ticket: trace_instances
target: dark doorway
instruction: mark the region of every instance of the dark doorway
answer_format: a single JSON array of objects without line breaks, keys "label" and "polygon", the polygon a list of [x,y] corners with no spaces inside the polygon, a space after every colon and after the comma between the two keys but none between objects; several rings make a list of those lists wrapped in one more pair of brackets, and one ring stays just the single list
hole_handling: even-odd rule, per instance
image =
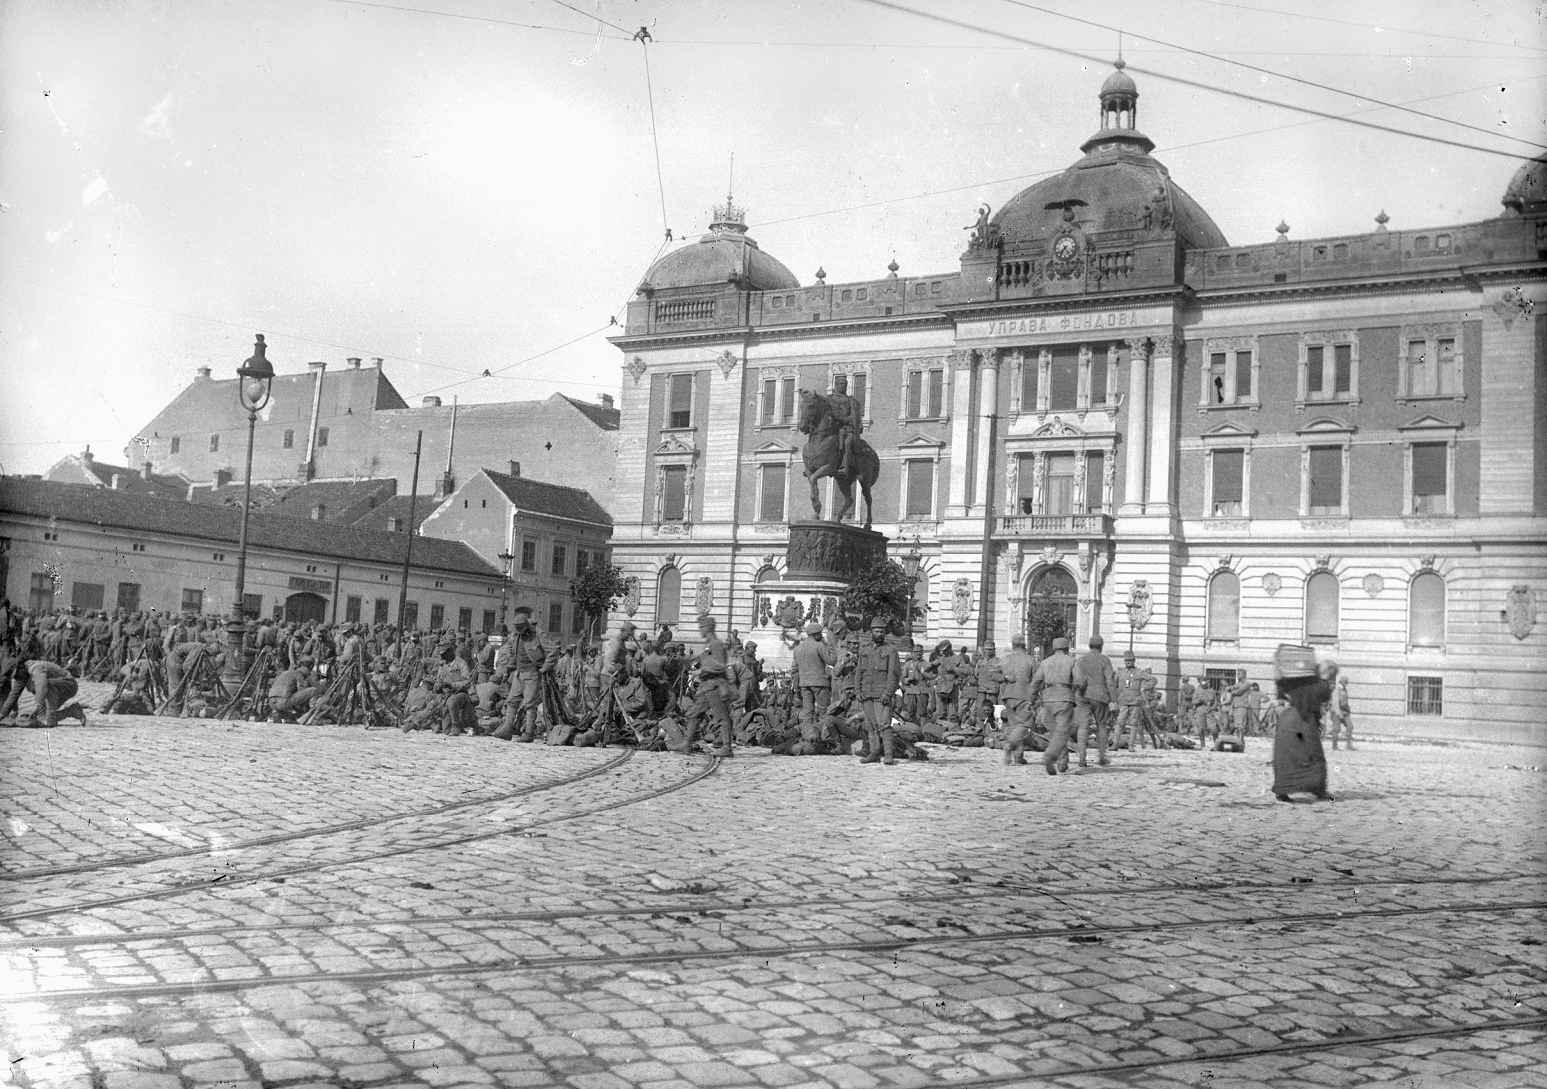
[{"label": "dark doorway", "polygon": [[287,597],[285,603],[285,621],[303,623],[308,621],[325,622],[327,609],[327,600],[318,594],[300,591]]},{"label": "dark doorway", "polygon": [[1040,648],[1043,657],[1050,653],[1052,640],[1061,636],[1069,639],[1072,645],[1075,641],[1078,600],[1077,586],[1073,576],[1061,566],[1045,566],[1034,572],[1028,586],[1026,621],[1027,644],[1029,648]]}]

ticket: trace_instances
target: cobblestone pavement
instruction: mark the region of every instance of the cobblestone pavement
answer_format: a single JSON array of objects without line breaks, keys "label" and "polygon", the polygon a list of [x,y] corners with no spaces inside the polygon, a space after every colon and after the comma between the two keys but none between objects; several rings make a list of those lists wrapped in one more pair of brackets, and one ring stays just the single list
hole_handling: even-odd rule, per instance
[{"label": "cobblestone pavement", "polygon": [[1243,754],[1120,752],[1111,767],[1057,778],[999,764],[997,751],[936,749],[930,763],[859,767],[852,759],[694,756],[570,749],[381,731],[93,716],[89,727],[0,731],[5,848],[0,865],[0,1084],[77,1089],[296,1086],[842,1087],[983,1086],[1547,1086],[1547,751],[1510,747],[1371,744],[1331,755],[1334,803],[1283,805],[1271,799],[1265,742]]}]

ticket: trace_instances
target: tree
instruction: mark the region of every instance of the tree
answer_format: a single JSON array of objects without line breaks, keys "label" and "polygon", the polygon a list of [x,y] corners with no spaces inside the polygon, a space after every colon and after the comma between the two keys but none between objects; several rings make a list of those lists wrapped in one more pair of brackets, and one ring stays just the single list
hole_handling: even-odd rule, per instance
[{"label": "tree", "polygon": [[585,630],[590,631],[595,619],[605,617],[615,606],[618,598],[627,592],[627,583],[622,569],[615,565],[600,563],[590,564],[577,578],[570,580],[570,593],[587,622]]},{"label": "tree", "polygon": [[1045,654],[1054,638],[1067,636],[1067,623],[1063,607],[1051,601],[1034,600],[1029,608],[1027,618],[1027,639],[1031,646],[1041,648]]},{"label": "tree", "polygon": [[905,624],[909,600],[910,580],[901,566],[895,562],[883,558],[856,576],[844,592],[840,601],[840,610],[847,616],[855,617],[860,624],[864,624],[879,614],[894,624]]}]

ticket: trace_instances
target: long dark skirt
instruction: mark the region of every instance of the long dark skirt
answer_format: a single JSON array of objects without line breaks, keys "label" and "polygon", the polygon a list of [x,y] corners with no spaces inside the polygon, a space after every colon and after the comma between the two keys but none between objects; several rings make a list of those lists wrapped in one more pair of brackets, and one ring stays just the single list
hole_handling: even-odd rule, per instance
[{"label": "long dark skirt", "polygon": [[1273,762],[1274,774],[1273,794],[1286,794],[1300,792],[1322,794],[1327,792],[1327,766],[1319,731],[1315,724],[1306,722],[1293,707],[1286,707],[1281,712],[1275,729]]}]

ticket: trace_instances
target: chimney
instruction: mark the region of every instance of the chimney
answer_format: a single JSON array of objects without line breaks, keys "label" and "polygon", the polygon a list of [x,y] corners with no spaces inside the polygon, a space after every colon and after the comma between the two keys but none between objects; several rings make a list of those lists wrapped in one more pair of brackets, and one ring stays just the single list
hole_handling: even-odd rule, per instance
[{"label": "chimney", "polygon": [[214,481],[214,487],[219,488],[224,487],[230,484],[233,476],[232,470],[225,468],[215,470]]},{"label": "chimney", "polygon": [[326,361],[313,361],[308,363],[308,370],[314,373],[326,371]]},{"label": "chimney", "polygon": [[384,361],[384,357],[373,357],[373,366],[379,370],[383,365]]},{"label": "chimney", "polygon": [[613,409],[615,406],[613,395],[604,393],[599,395],[599,400],[603,407],[609,410]]},{"label": "chimney", "polygon": [[359,369],[361,365],[361,357],[348,357],[346,361],[348,365],[349,369]]},{"label": "chimney", "polygon": [[509,475],[515,477],[521,477],[521,463],[517,460],[511,460],[509,463]]},{"label": "chimney", "polygon": [[115,473],[111,475],[110,488],[112,490],[121,490],[122,474]]},{"label": "chimney", "polygon": [[209,380],[211,377],[211,368],[208,366],[201,366],[196,369],[196,379]]},{"label": "chimney", "polygon": [[153,464],[148,460],[142,463],[141,477],[147,481],[151,480]]},{"label": "chimney", "polygon": [[311,520],[324,520],[326,508],[325,504],[318,502],[311,507]]},{"label": "chimney", "polygon": [[431,395],[423,397],[422,403],[422,407],[431,408],[436,408],[441,407],[442,402],[440,397]]},{"label": "chimney", "polygon": [[94,460],[94,456],[90,450],[88,445],[83,452],[81,458],[83,465],[88,467],[92,465]]}]

